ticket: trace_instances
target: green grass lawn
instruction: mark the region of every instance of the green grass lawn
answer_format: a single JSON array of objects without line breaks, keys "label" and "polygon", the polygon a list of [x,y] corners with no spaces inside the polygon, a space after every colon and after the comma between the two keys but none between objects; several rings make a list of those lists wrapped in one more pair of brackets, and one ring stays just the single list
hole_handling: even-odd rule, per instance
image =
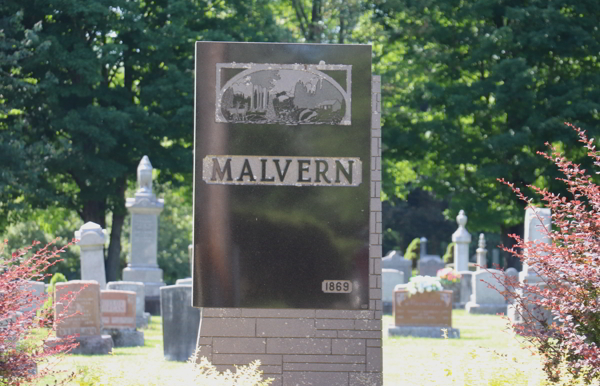
[{"label": "green grass lawn", "polygon": [[[70,385],[144,386],[157,385],[180,385],[182,376],[189,366],[185,363],[165,360],[163,354],[162,331],[162,321],[160,316],[153,316],[149,327],[143,330],[145,339],[145,345],[141,347],[117,348],[113,349],[112,355],[99,356],[77,355],[68,355],[64,357],[58,368],[65,371],[60,378],[64,378],[65,375],[74,371],[80,374]],[[36,385],[52,384],[55,378],[47,377]]]},{"label": "green grass lawn", "polygon": [[460,339],[445,339],[398,337],[387,337],[387,326],[393,323],[392,316],[384,316],[383,324],[384,328],[383,352],[384,385],[420,386],[439,385],[519,385],[536,386],[540,385],[539,358],[518,341],[508,329],[506,320],[499,316],[491,315],[471,315],[462,310],[453,310],[453,327],[460,329]]},{"label": "green grass lawn", "polygon": [[[499,316],[483,315],[469,315],[463,310],[454,310],[453,315],[453,326],[460,329],[461,339],[439,339],[396,337],[387,337],[387,326],[392,323],[392,316],[384,316],[383,363],[385,386],[474,385],[515,385],[540,386],[535,368],[539,363],[538,358],[517,341],[510,331],[506,331],[506,321]],[[182,385],[189,384],[184,381],[189,374],[190,366],[185,363],[166,361],[163,354],[161,318],[154,316],[148,329],[144,330],[146,346],[131,348],[115,348],[112,355],[102,356],[68,355],[62,361],[59,368],[67,372],[62,375],[75,371],[81,375],[69,385],[116,385],[121,386]],[[52,384],[54,378],[46,377],[38,385]],[[493,350],[505,356],[497,355],[485,349]]]}]

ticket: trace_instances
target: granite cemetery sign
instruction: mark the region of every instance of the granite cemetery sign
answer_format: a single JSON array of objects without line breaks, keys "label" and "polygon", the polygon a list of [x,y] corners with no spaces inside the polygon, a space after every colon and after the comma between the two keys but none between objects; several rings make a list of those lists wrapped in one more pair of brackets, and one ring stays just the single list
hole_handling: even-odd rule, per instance
[{"label": "granite cemetery sign", "polygon": [[275,378],[274,385],[310,384],[381,385],[381,233],[382,223],[380,194],[381,182],[380,77],[371,77],[371,46],[197,42],[196,49],[195,152],[193,274],[193,306],[202,308],[198,345],[201,354],[218,366],[244,365],[254,359],[262,359],[266,377]]}]

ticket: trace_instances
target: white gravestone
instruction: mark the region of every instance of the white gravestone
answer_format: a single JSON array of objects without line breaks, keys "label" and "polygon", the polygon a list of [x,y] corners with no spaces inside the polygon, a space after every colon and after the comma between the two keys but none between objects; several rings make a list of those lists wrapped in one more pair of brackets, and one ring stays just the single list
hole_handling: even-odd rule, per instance
[{"label": "white gravestone", "polygon": [[[528,208],[525,215],[524,234],[524,242],[547,243],[551,242],[545,230],[550,230],[551,224],[551,210],[547,208]],[[544,286],[543,278],[539,276],[535,270],[525,262],[523,262],[523,269],[519,274],[519,282],[531,285]],[[529,311],[539,317],[547,318],[551,321],[552,319],[551,314],[545,310],[537,310],[537,308],[533,303],[526,301],[529,299],[537,299],[536,295],[529,293],[525,294],[523,290],[519,288],[516,290],[517,296],[524,298],[523,304],[527,307]],[[508,306],[508,316],[512,323],[523,323],[522,313],[527,311],[521,309],[519,303],[514,303]],[[528,250],[524,249],[525,259],[528,255]]]},{"label": "white gravestone", "polygon": [[499,291],[504,291],[504,272],[492,269],[489,270],[485,269],[487,254],[485,238],[483,234],[480,234],[477,252],[477,259],[478,265],[477,270],[472,276],[472,292],[470,301],[466,304],[465,308],[468,313],[486,314],[497,314],[499,313],[506,314],[507,305],[504,297]]},{"label": "white gravestone", "polygon": [[390,269],[382,268],[382,299],[384,311],[391,313],[392,309],[393,296],[396,285],[400,284],[404,284],[404,273],[399,271],[395,269]]},{"label": "white gravestone", "polygon": [[[511,280],[509,281],[515,285],[518,285],[519,273],[515,268],[511,267],[510,267],[505,270],[505,274],[508,281],[509,278]],[[512,292],[514,292],[515,288],[511,286],[508,286],[508,290]],[[512,299],[509,299],[509,303],[512,303]]]},{"label": "white gravestone", "polygon": [[400,252],[396,251],[390,251],[382,260],[382,267],[386,269],[394,269],[399,271],[403,273],[403,284],[407,283],[412,275],[412,262],[404,257]]},{"label": "white gravestone", "polygon": [[481,233],[479,237],[478,245],[478,249],[476,251],[477,271],[487,268],[487,253],[485,237],[483,233]]},{"label": "white gravestone", "polygon": [[106,279],[104,261],[104,251],[105,235],[106,231],[101,228],[97,223],[89,222],[82,226],[79,230],[75,232],[75,238],[79,240],[78,244],[81,251],[80,255],[81,267],[81,280],[93,280],[97,281],[101,289],[105,289],[106,285]]},{"label": "white gravestone", "polygon": [[163,281],[163,271],[157,266],[157,256],[158,217],[164,206],[164,200],[156,198],[152,191],[152,166],[147,156],[143,156],[137,170],[138,188],[134,198],[127,198],[126,206],[131,214],[131,239],[130,260],[127,267],[123,271],[123,281],[143,282],[145,286],[145,298],[159,298],[161,287],[166,285]]},{"label": "white gravestone", "polygon": [[464,271],[468,271],[469,251],[469,245],[471,241],[471,236],[466,229],[467,219],[464,210],[460,210],[459,215],[455,218],[459,226],[452,236],[452,240],[455,244],[454,249],[454,269],[459,272]]},{"label": "white gravestone", "polygon": [[496,248],[492,250],[492,268],[493,268],[497,269],[500,265],[500,250]]},{"label": "white gravestone", "polygon": [[[527,242],[531,241],[537,244],[542,243],[552,243],[546,232],[546,230],[550,230],[551,224],[551,210],[547,208],[527,208],[525,216],[524,241]],[[523,265],[523,269],[519,276],[521,283],[525,280],[530,284],[536,283],[542,280],[534,269],[524,262]],[[527,248],[524,252],[526,257],[528,256]]]},{"label": "white gravestone", "polygon": [[45,285],[43,282],[35,281],[24,281],[22,286],[19,287],[19,290],[30,294],[24,302],[24,307],[19,310],[22,312],[26,312],[39,309],[43,304],[46,300],[45,289]]}]

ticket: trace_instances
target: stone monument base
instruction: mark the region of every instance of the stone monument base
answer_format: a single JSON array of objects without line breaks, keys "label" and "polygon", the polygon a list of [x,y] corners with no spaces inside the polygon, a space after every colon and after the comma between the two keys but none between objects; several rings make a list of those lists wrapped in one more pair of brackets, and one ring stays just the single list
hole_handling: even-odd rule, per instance
[{"label": "stone monument base", "polygon": [[383,312],[385,314],[392,314],[393,312],[393,302],[388,302],[384,301],[382,302]]},{"label": "stone monument base", "polygon": [[[113,338],[109,335],[94,335],[90,336],[80,336],[75,338],[74,342],[80,344],[69,353],[73,354],[96,355],[106,355],[110,353],[114,347]],[[49,338],[45,344],[51,347],[63,343],[63,339],[59,338]]]},{"label": "stone monument base", "polygon": [[144,312],[144,314],[140,316],[136,316],[136,327],[139,328],[147,328],[150,322],[151,317],[150,313],[146,312]]},{"label": "stone monument base", "polygon": [[466,312],[470,314],[502,314],[507,315],[507,304],[479,304],[472,302],[468,302],[465,306]]},{"label": "stone monument base", "polygon": [[411,336],[415,337],[436,338],[444,338],[442,329],[446,329],[448,338],[460,338],[460,330],[456,328],[440,326],[400,326],[390,325],[388,328],[388,336]]},{"label": "stone monument base", "polygon": [[145,307],[146,313],[148,313],[151,315],[159,316],[161,315],[160,304],[160,296],[146,296],[145,301]]},{"label": "stone monument base", "polygon": [[103,329],[103,334],[109,335],[112,337],[115,347],[129,347],[144,346],[144,333],[131,328],[125,329],[116,329],[112,328],[110,329]]}]

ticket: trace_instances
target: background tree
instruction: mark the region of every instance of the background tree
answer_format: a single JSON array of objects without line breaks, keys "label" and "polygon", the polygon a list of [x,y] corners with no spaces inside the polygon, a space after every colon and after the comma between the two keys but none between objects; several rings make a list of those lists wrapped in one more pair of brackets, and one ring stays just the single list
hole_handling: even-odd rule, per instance
[{"label": "background tree", "polygon": [[[45,0],[30,2],[7,0],[2,5],[0,17],[3,21],[22,20],[22,28],[5,30],[3,50],[27,53],[1,66],[4,75],[1,106],[12,111],[11,115],[2,114],[2,136],[16,128],[17,148],[36,150],[44,166],[30,179],[25,172],[14,177],[10,189],[4,187],[0,192],[0,201],[14,203],[21,200],[34,207],[60,206],[76,212],[84,222],[92,221],[111,229],[106,262],[107,280],[116,280],[119,270],[122,228],[126,213],[125,192],[129,181],[135,180],[135,170],[142,156],[148,153],[155,168],[160,169],[159,183],[170,181],[176,184],[191,184],[193,128],[193,76],[194,44],[195,40],[277,40],[279,30],[265,1],[256,1],[252,10],[247,2],[216,3],[203,1],[165,0],[146,2],[92,0],[84,2],[69,0],[58,3]],[[7,89],[16,93],[15,88],[3,87],[21,82],[34,85],[27,96],[8,103]],[[38,37],[35,41],[27,37],[35,28]]]},{"label": "background tree", "polygon": [[495,178],[504,178],[520,185],[534,184],[559,192],[565,189],[556,185],[557,170],[547,161],[534,156],[546,141],[556,144],[575,162],[589,163],[575,144],[578,138],[561,123],[570,120],[594,135],[598,132],[600,92],[595,86],[600,80],[598,53],[600,49],[600,3],[594,0],[538,1],[518,1],[396,0],[376,2],[374,20],[384,29],[389,40],[378,64],[382,70],[385,104],[384,157],[388,162],[409,159],[420,178],[416,186],[430,188],[439,197],[450,200],[446,216],[452,219],[461,208],[468,212],[470,228],[488,232],[522,234],[523,205],[512,195],[509,189],[498,184]]},{"label": "background tree", "polygon": [[312,43],[337,43],[342,44],[356,41],[353,37],[354,31],[360,20],[367,10],[367,2],[362,0],[281,0],[272,4],[272,6],[277,18],[292,34],[297,41]]}]

